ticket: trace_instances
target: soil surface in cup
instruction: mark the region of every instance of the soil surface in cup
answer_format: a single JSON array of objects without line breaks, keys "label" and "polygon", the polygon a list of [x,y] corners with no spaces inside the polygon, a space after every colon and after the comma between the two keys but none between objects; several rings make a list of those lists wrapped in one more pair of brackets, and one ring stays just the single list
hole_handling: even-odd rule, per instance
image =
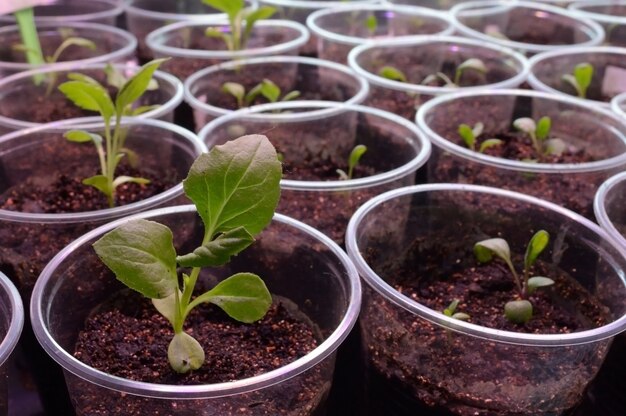
[{"label": "soil surface in cup", "polygon": [[[264,318],[252,324],[246,324],[235,321],[214,305],[204,304],[193,310],[186,320],[185,330],[194,336],[204,348],[206,357],[205,364],[199,369],[181,375],[172,370],[167,359],[167,349],[173,333],[170,323],[156,311],[149,299],[129,290],[123,290],[109,301],[97,307],[87,319],[77,339],[74,356],[86,364],[109,374],[128,379],[160,384],[188,385],[218,383],[239,380],[265,373],[286,365],[304,356],[317,347],[319,340],[316,327],[292,302],[278,296]],[[247,393],[238,401],[206,401],[204,406],[216,406],[212,414],[227,415],[311,415],[317,407],[322,383],[318,371],[314,370],[295,384],[287,384],[279,396],[268,397],[268,392],[277,392],[272,389],[250,393],[259,399],[252,406]],[[119,415],[146,415],[171,414],[174,404],[155,401],[147,401],[138,406],[138,402],[130,400],[124,403],[113,403],[97,395],[97,390],[73,393],[82,395],[80,402],[85,405],[76,409],[78,415],[94,415],[106,410],[117,409]]]},{"label": "soil surface in cup", "polygon": [[[407,409],[420,410],[439,415],[512,415],[531,414],[522,402],[539,390],[547,397],[557,397],[546,409],[560,413],[574,406],[582,397],[568,397],[564,400],[560,380],[565,379],[572,385],[584,385],[592,379],[601,364],[605,348],[589,356],[579,366],[569,363],[579,362],[578,351],[566,347],[555,349],[535,349],[535,353],[529,354],[526,347],[486,342],[445,330],[384,300],[368,288],[366,307],[362,312],[368,335],[364,338],[373,378],[382,394],[400,400],[391,407],[406,410],[390,412],[402,416]],[[539,259],[530,274],[548,276],[556,282],[552,287],[539,289],[530,296],[534,311],[532,319],[525,324],[513,324],[504,317],[503,305],[517,296],[514,280],[506,265],[498,259],[484,265],[478,264],[469,250],[462,250],[452,242],[449,252],[438,252],[444,245],[427,238],[419,238],[398,258],[384,262],[379,274],[390,277],[389,283],[409,298],[435,311],[444,311],[454,299],[460,300],[456,312],[469,313],[471,323],[496,329],[516,332],[557,334],[575,332],[601,326],[608,321],[608,311],[599,301],[564,271]],[[513,255],[513,262],[518,266],[523,263],[522,257]],[[374,398],[378,392],[369,392]],[[375,250],[369,255],[377,256]]]}]

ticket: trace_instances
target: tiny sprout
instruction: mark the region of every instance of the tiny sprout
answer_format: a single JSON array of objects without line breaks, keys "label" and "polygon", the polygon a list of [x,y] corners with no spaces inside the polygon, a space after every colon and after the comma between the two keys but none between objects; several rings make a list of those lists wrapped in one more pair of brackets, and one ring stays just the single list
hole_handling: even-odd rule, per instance
[{"label": "tiny sprout", "polygon": [[400,70],[394,67],[390,66],[383,66],[377,73],[382,77],[394,81],[407,82],[407,78],[404,73]]},{"label": "tiny sprout", "polygon": [[551,119],[547,116],[542,117],[536,122],[531,118],[525,117],[514,120],[513,125],[516,129],[528,135],[531,140],[535,150],[538,155],[550,155],[559,156],[566,150],[566,144],[562,139],[556,138],[548,139],[551,129]]},{"label": "tiny sprout", "polygon": [[505,306],[505,315],[512,323],[526,323],[532,316],[532,304],[525,298],[539,288],[554,284],[554,280],[541,276],[530,277],[530,270],[537,258],[544,250],[547,246],[549,242],[549,235],[547,231],[541,229],[533,235],[528,244],[524,258],[523,280],[520,278],[512,262],[510,250],[508,243],[503,238],[493,238],[477,242],[474,246],[474,253],[476,258],[479,263],[486,263],[491,261],[494,255],[503,260],[509,269],[511,273],[518,291],[518,296],[522,299],[518,299],[508,302]]},{"label": "tiny sprout", "polygon": [[281,98],[281,88],[269,79],[265,79],[255,86],[248,92],[246,93],[244,86],[238,83],[232,82],[227,82],[222,85],[222,91],[233,96],[236,100],[239,108],[250,106],[259,95],[260,95],[267,99],[271,104],[280,101],[289,101],[297,98],[300,96],[300,92],[296,90],[288,92]]},{"label": "tiny sprout", "polygon": [[378,21],[375,15],[376,14],[370,14],[366,19],[364,23],[366,28],[368,29],[371,34],[375,33],[377,29],[378,25]]},{"label": "tiny sprout", "polygon": [[459,303],[459,299],[454,299],[446,309],[444,309],[443,314],[454,319],[465,321],[467,321],[471,318],[468,314],[461,312],[455,312],[457,308]]},{"label": "tiny sprout", "polygon": [[441,72],[437,72],[424,78],[421,84],[429,84],[439,79],[443,81],[445,87],[456,88],[460,86],[461,77],[466,70],[473,70],[484,74],[488,72],[488,69],[482,60],[475,58],[471,58],[458,65],[455,71],[454,80],[453,80],[445,74]]},{"label": "tiny sprout", "polygon": [[276,12],[275,8],[267,6],[259,7],[255,9],[251,8],[246,8],[244,0],[203,0],[204,3],[214,8],[227,14],[230,27],[230,33],[225,33],[220,30],[213,27],[206,28],[205,36],[216,38],[220,38],[224,41],[229,51],[235,51],[245,49],[249,38],[254,26],[258,20],[270,18]]},{"label": "tiny sprout", "polygon": [[593,77],[594,71],[594,67],[589,63],[578,63],[574,69],[573,74],[564,74],[561,79],[572,86],[576,90],[578,97],[582,98],[586,98],[587,90],[591,83]]},{"label": "tiny sprout", "polygon": [[175,372],[184,373],[200,368],[205,360],[204,349],[191,335],[184,331],[185,320],[194,308],[204,303],[215,304],[236,321],[251,323],[264,317],[272,302],[271,294],[262,279],[256,274],[245,272],[237,273],[223,280],[211,289],[192,298],[202,268],[223,266],[254,242],[254,238],[271,222],[280,194],[281,165],[274,148],[265,136],[251,134],[215,147],[208,153],[200,155],[193,164],[183,184],[184,192],[195,205],[204,226],[204,235],[200,246],[188,254],[178,256],[173,243],[173,233],[168,227],[159,223],[142,219],[129,221],[106,234],[93,244],[94,249],[104,264],[112,270],[118,280],[130,288],[151,299],[157,311],[172,324],[174,334],[167,351],[168,361]]},{"label": "tiny sprout", "polygon": [[353,172],[355,168],[358,164],[363,155],[367,150],[367,146],[359,144],[354,147],[349,156],[348,161],[348,173],[341,169],[336,170],[341,180],[349,180],[353,178]]},{"label": "tiny sprout", "polygon": [[[484,127],[483,123],[477,122],[473,128],[466,124],[459,125],[458,132],[464,141],[466,145],[470,150],[475,151],[476,149],[476,141],[481,134],[483,133]],[[502,140],[495,138],[491,138],[482,142],[480,146],[478,151],[482,153],[489,148],[503,144]]]}]

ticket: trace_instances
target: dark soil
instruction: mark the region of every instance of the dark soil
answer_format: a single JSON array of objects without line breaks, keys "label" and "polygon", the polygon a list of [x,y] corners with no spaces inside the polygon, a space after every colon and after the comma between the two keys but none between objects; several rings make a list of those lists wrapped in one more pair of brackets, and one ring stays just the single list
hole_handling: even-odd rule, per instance
[{"label": "dark soil", "polygon": [[[599,347],[582,360],[576,348],[562,347],[530,350],[526,347],[488,342],[447,331],[384,300],[370,289],[366,289],[362,321],[365,348],[370,359],[370,387],[378,390],[369,392],[374,401],[392,402],[388,415],[406,415],[421,411],[428,414],[445,415],[507,415],[540,414],[559,414],[577,404],[582,398],[565,392],[573,386],[586,384],[596,373],[608,348],[608,343]],[[469,250],[459,251],[453,245],[448,252],[436,252],[444,245],[418,239],[406,252],[387,262],[388,266],[378,272],[401,293],[436,311],[443,311],[455,298],[460,300],[457,312],[469,313],[471,323],[508,331],[531,333],[569,333],[604,325],[609,314],[595,298],[564,271],[539,260],[535,266],[533,273],[552,277],[556,284],[539,290],[529,297],[534,306],[534,317],[524,325],[511,324],[503,317],[503,305],[515,296],[514,282],[506,266],[498,260],[486,265],[478,265]],[[538,403],[534,396],[551,396],[545,392],[553,391],[551,403]],[[521,257],[512,259],[518,267],[522,262]]]}]

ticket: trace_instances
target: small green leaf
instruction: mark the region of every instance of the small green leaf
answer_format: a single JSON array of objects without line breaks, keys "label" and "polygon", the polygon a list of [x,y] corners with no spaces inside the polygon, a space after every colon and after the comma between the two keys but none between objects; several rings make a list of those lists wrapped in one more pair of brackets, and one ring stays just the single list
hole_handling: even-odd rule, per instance
[{"label": "small green leaf", "polygon": [[96,85],[91,83],[79,81],[69,81],[59,85],[59,90],[64,93],[66,97],[79,107],[86,110],[100,112],[104,119],[110,119],[115,112],[115,108],[111,99],[107,91],[100,85]]},{"label": "small green leaf", "polygon": [[288,101],[293,100],[297,98],[301,95],[300,91],[295,90],[286,94],[282,99],[282,101]]},{"label": "small green leaf", "polygon": [[407,82],[407,79],[404,73],[398,69],[390,66],[385,66],[380,69],[378,73],[380,76],[390,80],[402,82]]},{"label": "small green leaf", "polygon": [[494,254],[507,262],[507,263],[511,261],[510,248],[506,240],[499,238],[493,238],[477,242],[474,246],[474,253],[477,260],[481,263],[485,263],[491,261],[492,257]]},{"label": "small green leaf", "polygon": [[279,87],[275,83],[268,79],[264,79],[261,84],[261,93],[269,102],[273,103],[277,102],[280,97],[281,91]]},{"label": "small green leaf", "polygon": [[96,134],[90,133],[86,131],[80,130],[70,130],[63,135],[68,141],[72,142],[81,143],[92,142],[96,142],[102,143],[102,137]]},{"label": "small green leaf", "polygon": [[254,101],[261,93],[263,87],[263,83],[261,82],[253,87],[246,95],[245,98],[245,103],[247,106],[251,105]]},{"label": "small green leaf", "polygon": [[127,81],[126,77],[117,68],[110,64],[106,64],[104,71],[107,77],[107,85],[114,87],[119,90],[120,90]]},{"label": "small green leaf", "polygon": [[222,85],[221,90],[226,93],[231,95],[237,100],[238,106],[242,107],[241,106],[243,102],[245,94],[245,90],[244,86],[238,83],[232,82],[226,82]]},{"label": "small green leaf", "polygon": [[72,46],[77,46],[86,48],[92,50],[96,50],[96,44],[92,41],[84,38],[76,37],[72,37],[64,40],[58,48],[54,52],[53,56],[47,58],[48,63],[56,63],[60,58],[63,52],[68,48]]},{"label": "small green leaf", "polygon": [[[161,299],[151,299],[152,303],[159,313],[165,317],[173,326],[175,325],[176,313],[176,290],[170,295]],[[179,289],[178,292],[179,300],[182,295]]]},{"label": "small green leaf", "polygon": [[349,156],[348,163],[348,177],[351,179],[353,176],[354,169],[358,164],[360,160],[364,153],[366,153],[367,149],[366,145],[359,144],[354,147]]},{"label": "small green leaf", "polygon": [[91,186],[97,189],[103,193],[108,196],[112,195],[112,189],[110,188],[107,176],[101,175],[97,175],[90,177],[83,180],[82,183],[85,185]]},{"label": "small green leaf", "polygon": [[471,150],[475,150],[475,137],[474,133],[472,129],[469,125],[463,123],[459,125],[458,130],[459,135],[461,136],[467,147]]},{"label": "small green leaf", "polygon": [[485,64],[482,60],[475,58],[470,58],[460,64],[457,68],[457,70],[464,71],[468,69],[471,69],[477,71],[481,73],[486,73],[488,70]]},{"label": "small green leaf", "polygon": [[532,118],[525,117],[514,120],[513,125],[516,129],[530,135],[534,135],[536,131],[537,127],[535,122]]},{"label": "small green leaf", "polygon": [[348,180],[350,179],[348,175],[344,170],[340,169],[336,169],[336,173],[338,174],[340,180]]},{"label": "small green leaf", "polygon": [[510,322],[518,324],[523,324],[527,322],[532,318],[533,310],[532,304],[527,300],[517,300],[515,301],[511,301],[506,303],[505,308],[505,316]]},{"label": "small green leaf", "polygon": [[237,273],[224,280],[212,289],[204,294],[198,297],[198,301],[213,303],[221,308],[232,318],[241,322],[248,323],[252,323],[264,317],[272,302],[272,298],[264,282],[257,275],[250,273]]},{"label": "small green leaf", "polygon": [[134,168],[138,166],[139,162],[139,158],[138,154],[134,151],[128,148],[123,148],[119,150],[121,151],[120,152],[124,154],[127,158],[129,165]]},{"label": "small green leaf", "polygon": [[208,5],[214,8],[227,14],[231,20],[243,9],[244,5],[244,0],[202,0],[204,4]]},{"label": "small green leaf", "polygon": [[271,220],[280,195],[280,181],[282,174],[282,166],[277,157],[276,151],[267,138],[261,135],[248,135],[215,147],[207,154],[201,155],[193,164],[187,177],[183,182],[185,193],[195,204],[210,236],[237,228],[242,226],[253,236],[259,233]]},{"label": "small green leaf", "polygon": [[178,280],[176,272],[176,254],[174,249],[172,232],[165,226],[155,222],[140,219],[128,222],[106,234],[93,244],[95,251],[102,260],[115,274],[118,280],[147,297],[152,298],[165,298],[178,289]]},{"label": "small green leaf", "polygon": [[224,38],[224,33],[218,29],[213,27],[209,27],[205,29],[205,36],[213,38]]},{"label": "small green leaf", "polygon": [[468,314],[461,312],[458,313],[456,313],[451,316],[454,320],[455,319],[463,321],[467,321],[472,318]]},{"label": "small green leaf", "polygon": [[536,125],[536,135],[539,140],[543,140],[547,139],[550,133],[551,127],[551,121],[550,117],[546,116],[540,118]]},{"label": "small green leaf", "polygon": [[477,122],[472,129],[472,131],[474,135],[475,138],[477,138],[482,135],[482,134],[484,130],[484,124],[480,122]]},{"label": "small green leaf", "polygon": [[495,138],[491,138],[482,142],[479,148],[479,152],[482,153],[486,150],[492,147],[498,146],[503,144],[503,141],[499,139]]},{"label": "small green leaf", "polygon": [[195,370],[201,367],[205,360],[205,354],[201,345],[191,336],[184,332],[176,333],[168,348],[168,360],[172,368],[179,373],[187,373],[188,371]]},{"label": "small green leaf", "polygon": [[444,315],[451,317],[455,312],[457,307],[458,307],[459,301],[460,303],[459,299],[454,299],[447,308],[443,310]]},{"label": "small green leaf", "polygon": [[276,13],[276,9],[272,7],[268,6],[262,6],[257,9],[253,10],[249,13],[245,15],[245,22],[246,20],[245,29],[243,35],[241,47],[245,47],[246,42],[250,35],[256,22],[263,19],[268,19]]},{"label": "small green leaf", "polygon": [[255,239],[248,233],[244,227],[239,227],[222,234],[193,251],[193,253],[177,257],[178,264],[184,267],[195,267],[218,266],[225,264],[229,261],[232,256],[237,254],[249,246]]},{"label": "small green leaf", "polygon": [[538,230],[533,236],[530,240],[526,250],[524,261],[525,268],[528,270],[535,262],[537,258],[541,253],[547,246],[549,242],[549,233],[544,230]]},{"label": "small green leaf", "polygon": [[162,63],[168,59],[156,59],[142,66],[122,87],[119,91],[116,97],[115,103],[118,114],[121,114],[126,107],[134,102],[144,94],[151,80],[154,73]]},{"label": "small green leaf", "polygon": [[67,74],[67,79],[71,80],[84,82],[87,83],[96,85],[101,86],[101,85],[98,81],[93,78],[83,74],[79,73],[72,72],[72,73]]},{"label": "small green leaf", "polygon": [[579,63],[574,69],[574,77],[580,89],[581,98],[585,98],[586,94],[588,88],[591,84],[594,72],[593,66],[589,63]]},{"label": "small green leaf", "polygon": [[371,14],[366,18],[365,23],[366,28],[372,33],[376,32],[378,26],[378,22],[376,17],[375,14]]},{"label": "small green leaf", "polygon": [[134,183],[142,185],[146,185],[150,183],[150,180],[143,178],[134,177],[126,176],[118,176],[118,177],[114,179],[112,185],[114,189],[121,185],[125,183]]},{"label": "small green leaf", "polygon": [[130,110],[130,115],[135,116],[137,116],[154,110],[160,107],[162,105],[155,104],[157,105],[152,105],[140,106]]},{"label": "small green leaf", "polygon": [[549,139],[544,142],[547,155],[561,156],[567,148],[566,143],[562,139],[556,138],[552,138],[554,139]]},{"label": "small green leaf", "polygon": [[555,282],[551,279],[546,277],[540,276],[535,276],[528,279],[528,294],[532,293],[538,288],[542,287],[546,287],[554,284]]}]

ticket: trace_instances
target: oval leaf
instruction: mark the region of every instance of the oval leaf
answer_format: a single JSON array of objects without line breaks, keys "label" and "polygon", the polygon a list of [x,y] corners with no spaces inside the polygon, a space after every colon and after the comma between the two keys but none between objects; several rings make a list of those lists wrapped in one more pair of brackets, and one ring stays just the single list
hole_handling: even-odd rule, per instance
[{"label": "oval leaf", "polygon": [[231,317],[236,320],[246,323],[252,323],[264,317],[272,302],[272,298],[264,282],[257,275],[250,273],[238,273],[221,282],[211,290],[198,297],[197,301],[213,303],[221,308]]},{"label": "oval leaf", "polygon": [[109,182],[107,177],[103,175],[96,175],[91,177],[90,177],[83,180],[82,183],[86,185],[91,186],[97,189],[103,193],[108,196],[112,194],[112,190],[109,185]]},{"label": "oval leaf", "polygon": [[508,243],[503,238],[493,238],[477,242],[474,246],[474,252],[477,259],[480,263],[489,262],[494,254],[509,263],[510,261],[510,249]]},{"label": "oval leaf", "polygon": [[549,242],[549,235],[547,231],[543,230],[538,230],[533,236],[529,242],[526,252],[525,257],[525,268],[527,269],[534,264],[539,254],[545,249]]},{"label": "oval leaf", "polygon": [[178,264],[184,267],[196,267],[219,266],[227,263],[233,255],[237,254],[254,242],[254,238],[248,233],[244,227],[238,227],[238,228],[228,231],[220,235],[215,239],[208,242],[195,250],[191,253],[177,258]]},{"label": "oval leaf", "polygon": [[106,234],[93,244],[94,249],[103,262],[114,272],[118,280],[147,297],[160,299],[168,296],[178,289],[178,280],[176,272],[176,253],[172,242],[173,238],[171,230],[167,227],[155,222],[140,219],[128,222]]},{"label": "oval leaf", "polygon": [[549,135],[551,128],[551,121],[550,117],[546,116],[542,116],[539,120],[536,125],[536,134],[537,138],[541,140],[545,140]]},{"label": "oval leaf", "polygon": [[277,102],[280,97],[281,91],[279,87],[275,83],[268,79],[264,79],[261,84],[261,94],[270,102]]},{"label": "oval leaf", "polygon": [[510,322],[518,324],[523,324],[527,322],[532,318],[533,310],[532,304],[527,300],[517,300],[515,301],[511,301],[506,303],[505,308],[505,316]]},{"label": "oval leaf", "polygon": [[535,121],[531,118],[525,117],[521,118],[519,118],[514,121],[513,125],[516,129],[528,134],[535,134],[536,129],[536,125]]},{"label": "oval leaf", "polygon": [[458,133],[462,138],[467,147],[471,150],[475,150],[475,135],[472,129],[469,125],[465,124],[460,124],[458,128]]},{"label": "oval leaf", "polygon": [[482,73],[486,73],[488,71],[486,66],[484,62],[482,60],[475,58],[470,58],[460,64],[457,69],[461,71],[463,71],[467,69],[471,69]]},{"label": "oval leaf", "polygon": [[168,348],[168,360],[172,368],[179,373],[185,373],[191,370],[195,370],[201,367],[205,359],[205,354],[201,345],[191,336],[184,332],[176,333]]},{"label": "oval leaf", "polygon": [[101,143],[102,139],[99,135],[90,133],[86,131],[82,130],[70,130],[63,135],[68,141],[72,142],[81,143],[90,142]]},{"label": "oval leaf", "polygon": [[266,137],[261,135],[248,135],[213,148],[208,154],[203,154],[193,164],[187,177],[183,182],[185,193],[195,204],[210,237],[242,226],[253,236],[259,233],[271,220],[280,196],[280,181],[282,174],[282,166],[278,159],[275,149]]},{"label": "oval leaf", "polygon": [[549,286],[553,285],[555,282],[551,279],[546,277],[540,276],[535,276],[528,279],[528,291],[529,293],[533,293],[537,288]]},{"label": "oval leaf", "polygon": [[69,81],[59,85],[59,90],[70,100],[79,107],[86,110],[100,112],[105,119],[109,119],[115,113],[115,109],[112,101],[106,90],[101,86],[89,82],[75,81]]},{"label": "oval leaf", "polygon": [[495,138],[491,138],[486,140],[482,142],[479,148],[479,152],[483,153],[486,150],[492,147],[498,146],[504,143],[503,142],[503,141],[499,139]]},{"label": "oval leaf", "polygon": [[398,69],[395,68],[390,66],[385,66],[379,70],[378,74],[383,77],[387,79],[402,82],[407,82],[407,79],[403,72]]}]

